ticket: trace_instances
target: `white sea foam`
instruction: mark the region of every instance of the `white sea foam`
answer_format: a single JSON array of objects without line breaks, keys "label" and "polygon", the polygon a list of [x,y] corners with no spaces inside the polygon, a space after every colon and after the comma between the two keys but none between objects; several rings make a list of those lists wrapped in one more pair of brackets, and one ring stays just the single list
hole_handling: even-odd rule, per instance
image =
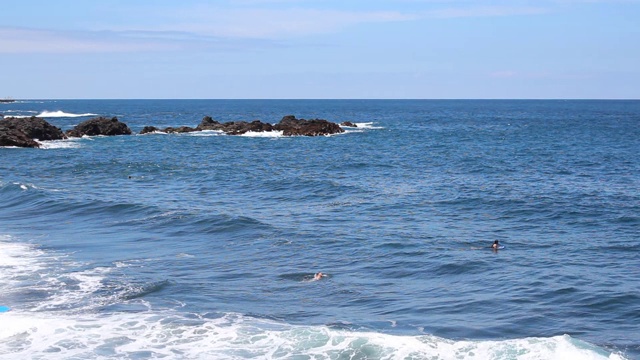
[{"label": "white sea foam", "polygon": [[343,130],[345,130],[344,134],[357,133],[361,133],[370,130],[384,129],[384,127],[376,126],[372,125],[375,123],[371,122],[363,122],[361,123],[353,123],[357,126],[355,127],[341,126]]},{"label": "white sea foam", "polygon": [[[2,304],[11,307],[10,311],[0,314],[0,358],[85,359],[124,358],[240,359],[252,358],[271,359],[309,358],[316,359],[344,358],[363,359],[567,359],[619,360],[625,357],[566,335],[547,338],[527,338],[497,341],[456,341],[429,335],[400,336],[373,332],[351,331],[322,326],[299,326],[232,313],[220,314],[203,314],[185,313],[182,306],[177,309],[155,309],[140,299],[136,299],[145,306],[137,311],[116,312],[93,306],[87,307],[83,303],[106,304],[128,301],[122,294],[100,295],[106,279],[119,267],[128,265],[119,263],[112,267],[98,267],[75,271],[69,271],[79,265],[69,263],[66,257],[41,250],[34,246],[20,243],[10,236],[0,235],[0,291],[3,301],[16,298],[5,292],[13,285],[42,293],[54,293],[43,298],[39,306],[33,307],[10,303]],[[120,289],[137,291],[141,290],[130,284],[119,284]],[[72,304],[71,308],[62,306]]]},{"label": "white sea foam", "polygon": [[168,135],[167,133],[160,130],[155,130],[157,131],[154,131],[142,134],[136,134],[136,136],[143,136],[152,134],[167,135]]},{"label": "white sea foam", "polygon": [[40,149],[61,149],[74,148],[78,148],[82,147],[81,143],[78,138],[74,138],[70,139],[59,140],[43,141],[37,141],[40,145]]},{"label": "white sea foam", "polygon": [[[37,311],[45,309],[79,307],[90,305],[97,300],[92,295],[102,287],[102,282],[110,268],[100,267],[78,271],[70,271],[65,269],[75,268],[79,265],[69,260],[67,256],[43,251],[32,245],[15,242],[10,236],[0,237],[0,290],[0,294],[6,294],[9,301],[19,301],[19,294],[37,291],[43,295],[38,298],[30,299],[28,307],[31,311]],[[6,304],[12,308],[21,306],[12,304]],[[21,185],[23,189],[28,187]]]},{"label": "white sea foam", "polygon": [[4,115],[9,117],[13,115],[8,115],[6,114],[18,113],[22,114],[25,113],[29,113],[36,114],[37,112],[37,111],[19,110],[3,110]]},{"label": "white sea foam", "polygon": [[[23,191],[34,190],[41,190],[49,192],[59,192],[63,190],[51,188],[46,188],[40,187],[30,183],[26,183],[14,182],[12,184],[20,187]],[[4,184],[0,183],[0,187]],[[0,236],[0,241],[2,241],[2,239]]]},{"label": "white sea foam", "polygon": [[17,358],[39,357],[56,359],[67,358],[135,358],[236,359],[255,358],[268,359],[311,358],[321,359],[338,358],[384,359],[585,359],[625,359],[620,355],[611,353],[566,335],[549,338],[530,338],[500,341],[454,341],[429,335],[417,336],[400,336],[377,333],[336,330],[323,326],[295,326],[252,318],[231,313],[211,320],[194,315],[182,315],[173,311],[159,312],[66,315],[58,313],[26,313],[11,311],[2,315],[4,325],[0,330],[0,353]]},{"label": "white sea foam", "polygon": [[[49,140],[43,141],[35,140],[39,145],[41,149],[55,149],[78,148],[82,148],[82,143],[78,142],[79,138],[72,138],[74,139],[54,140]],[[24,149],[24,147],[12,146],[4,146],[3,149],[10,148],[20,149]]]},{"label": "white sea foam", "polygon": [[239,136],[250,137],[273,138],[276,138],[283,137],[283,131],[271,131],[259,132],[249,131]]},{"label": "white sea foam", "polygon": [[362,123],[355,123],[356,126],[357,124],[356,130],[357,128],[364,129],[384,129],[384,127],[376,126],[375,127],[373,122],[364,122]]},{"label": "white sea foam", "polygon": [[44,111],[37,115],[37,117],[50,118],[69,117],[71,118],[78,117],[97,116],[97,114],[91,113],[76,114],[74,113],[67,113],[59,110],[57,111]]},{"label": "white sea foam", "polygon": [[188,136],[201,137],[219,136],[225,134],[223,131],[219,130],[204,130],[202,131],[198,131],[186,133],[184,134]]},{"label": "white sea foam", "polygon": [[37,306],[32,309],[32,311],[41,311],[51,309],[86,307],[91,307],[103,305],[108,302],[108,299],[94,296],[96,292],[104,287],[103,282],[110,271],[110,268],[101,267],[74,272],[60,276],[51,277],[45,276],[44,279],[50,286],[49,292],[52,294],[48,297]]},{"label": "white sea foam", "polygon": [[[25,271],[33,273],[39,271],[45,267],[38,259],[45,253],[29,245],[13,242],[12,236],[4,235],[0,235],[0,290],[4,290],[14,285],[15,281],[23,276]],[[24,191],[29,188],[25,185],[20,185]]]}]

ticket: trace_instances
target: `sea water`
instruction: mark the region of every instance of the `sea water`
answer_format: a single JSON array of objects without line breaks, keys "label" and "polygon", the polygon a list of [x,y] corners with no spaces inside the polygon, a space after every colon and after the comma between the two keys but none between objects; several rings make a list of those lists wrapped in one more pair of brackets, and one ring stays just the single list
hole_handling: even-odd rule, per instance
[{"label": "sea water", "polygon": [[[0,148],[0,305],[11,309],[0,314],[0,358],[7,359],[482,359],[640,359],[640,101],[324,100],[26,100],[0,105],[0,113],[9,116],[41,116],[64,131],[94,116],[116,117],[131,128],[134,135],[43,142],[40,149]],[[356,123],[342,134],[323,137],[285,137],[279,132],[231,136],[212,131],[182,134],[137,134],[145,126],[196,126],[205,115],[221,122],[259,120],[273,124],[287,115]],[[495,239],[507,248],[496,252],[489,248]],[[314,282],[313,273],[320,271],[328,275]]]}]

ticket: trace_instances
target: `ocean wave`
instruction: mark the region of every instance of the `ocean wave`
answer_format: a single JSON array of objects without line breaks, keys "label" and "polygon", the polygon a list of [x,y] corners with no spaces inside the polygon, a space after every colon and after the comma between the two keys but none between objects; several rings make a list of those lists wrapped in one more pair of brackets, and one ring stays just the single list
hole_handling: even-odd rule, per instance
[{"label": "ocean wave", "polygon": [[7,210],[11,209],[10,212],[15,215],[17,213],[21,211],[31,211],[43,203],[46,199],[48,192],[56,192],[56,189],[46,189],[34,185],[30,183],[13,182],[11,183],[0,183],[0,195],[3,201],[3,209]]},{"label": "ocean wave", "polygon": [[[204,130],[202,131],[198,131],[187,133],[184,134],[188,136],[201,137],[219,136],[225,134],[223,131],[219,130]],[[158,133],[165,134],[167,133],[159,132]]]},{"label": "ocean wave", "polygon": [[374,127],[373,122],[364,122],[360,123],[354,123],[355,127],[345,126],[341,126],[345,131],[341,134],[362,133],[369,130],[375,130],[384,129],[384,127],[379,126],[375,126]]},{"label": "ocean wave", "polygon": [[20,278],[25,272],[34,273],[39,271],[45,268],[45,264],[40,259],[45,253],[32,245],[16,242],[11,236],[4,234],[0,234],[0,275],[2,280],[0,283],[0,292],[4,295],[18,283]]},{"label": "ocean wave", "polygon": [[19,311],[10,311],[2,315],[4,327],[0,331],[0,353],[17,357],[72,358],[94,359],[107,357],[128,358],[167,358],[198,359],[205,358],[228,359],[246,359],[251,358],[274,359],[306,358],[323,359],[552,359],[624,359],[623,355],[609,351],[566,335],[544,338],[527,338],[497,341],[457,341],[429,335],[405,336],[335,329],[325,326],[297,326],[235,314],[201,314],[185,315],[170,311],[163,313],[159,312],[65,315],[58,313],[23,313]]},{"label": "ocean wave", "polygon": [[[39,149],[43,149],[47,150],[54,149],[62,149],[81,148],[82,146],[80,142],[78,142],[79,139],[88,140],[93,140],[88,137],[84,136],[82,138],[78,138],[59,140],[48,140],[44,141],[34,140],[40,145]],[[24,147],[14,146],[2,146],[3,149],[24,149]]]},{"label": "ocean wave", "polygon": [[[29,118],[33,116],[36,116],[37,112],[37,111],[15,110],[2,110],[4,111],[0,111],[0,115],[3,115],[5,119],[6,118]],[[3,117],[1,116],[0,116],[1,119]]]},{"label": "ocean wave", "polygon": [[85,308],[92,308],[106,304],[104,298],[95,295],[104,287],[104,282],[107,276],[112,269],[108,267],[97,267],[95,268],[72,272],[65,274],[59,274],[55,276],[42,276],[41,281],[48,283],[47,292],[48,296],[41,298],[38,304],[30,311],[61,310],[67,310],[72,309],[77,310]]},{"label": "ocean wave", "polygon": [[356,123],[354,124],[358,127],[356,128],[369,129],[384,129],[384,127],[378,126],[374,126],[374,123],[372,122],[364,122],[360,123]]},{"label": "ocean wave", "polygon": [[42,141],[37,141],[40,145],[40,149],[62,149],[77,148],[81,148],[82,146],[79,138],[73,138],[71,139],[60,140]]},{"label": "ocean wave", "polygon": [[91,113],[76,114],[74,113],[68,113],[61,111],[44,111],[37,115],[37,117],[46,118],[52,118],[69,117],[71,118],[78,117],[97,116],[97,114]]},{"label": "ocean wave", "polygon": [[[24,118],[29,118],[33,116],[41,118],[71,118],[82,117],[97,116],[97,114],[91,113],[76,114],[74,113],[68,113],[61,111],[54,111],[52,112],[48,111],[44,111],[37,114],[35,111],[19,111],[20,115],[12,115],[6,114],[5,117]],[[29,115],[24,115],[25,113],[29,113]]]},{"label": "ocean wave", "polygon": [[284,131],[276,131],[258,132],[250,131],[241,135],[241,136],[248,137],[252,137],[271,138],[275,138],[284,137],[283,132]]},{"label": "ocean wave", "polygon": [[[547,337],[530,337],[505,340],[452,340],[428,334],[399,335],[357,330],[337,324],[315,325],[295,325],[266,318],[233,313],[184,312],[184,304],[158,308],[143,300],[145,296],[159,292],[172,284],[168,280],[140,283],[116,276],[119,268],[131,266],[121,263],[77,270],[82,264],[74,263],[60,254],[17,242],[15,238],[0,234],[0,275],[4,304],[12,309],[0,315],[3,325],[0,329],[0,355],[15,358],[79,358],[94,359],[107,357],[128,358],[165,358],[199,359],[203,358],[232,359],[262,358],[267,359],[313,358],[318,359],[538,359],[626,359],[623,355],[566,335]],[[282,276],[299,281],[309,274],[292,273]]]},{"label": "ocean wave", "polygon": [[4,115],[5,114],[20,113],[31,113],[36,114],[37,112],[37,111],[19,110],[3,110]]},{"label": "ocean wave", "polygon": [[133,265],[120,262],[105,266],[88,267],[84,264],[73,261],[64,253],[40,250],[36,245],[18,243],[9,235],[0,235],[0,276],[3,280],[0,284],[0,291],[3,295],[3,302],[7,302],[11,308],[32,312],[58,312],[62,311],[74,313],[93,312],[106,306],[121,304],[136,300],[141,304],[143,297],[161,290],[170,284],[168,280],[145,282],[124,279],[120,269]]}]

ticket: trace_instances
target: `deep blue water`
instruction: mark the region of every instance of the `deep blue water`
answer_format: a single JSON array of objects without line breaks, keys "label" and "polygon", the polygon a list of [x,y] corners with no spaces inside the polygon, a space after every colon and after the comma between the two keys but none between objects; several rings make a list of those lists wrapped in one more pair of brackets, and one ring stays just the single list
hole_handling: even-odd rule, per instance
[{"label": "deep blue water", "polygon": [[[359,127],[330,137],[233,136],[218,133],[158,134],[86,138],[44,143],[41,149],[0,148],[0,304],[12,309],[0,315],[0,358],[65,359],[78,358],[298,359],[640,359],[640,101],[215,100],[41,100],[0,104],[0,113],[9,116],[43,115],[47,121],[65,130],[95,115],[116,116],[136,133],[146,126],[196,126],[206,114],[219,121],[260,120],[276,124],[284,115],[358,123]],[[489,248],[496,238],[507,248],[496,253]],[[310,281],[317,270],[328,274],[321,281]]]}]

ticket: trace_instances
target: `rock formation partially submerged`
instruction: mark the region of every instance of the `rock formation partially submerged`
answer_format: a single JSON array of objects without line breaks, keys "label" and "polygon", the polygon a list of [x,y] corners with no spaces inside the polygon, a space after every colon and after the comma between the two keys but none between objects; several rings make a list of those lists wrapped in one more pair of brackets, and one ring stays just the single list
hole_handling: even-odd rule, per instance
[{"label": "rock formation partially submerged", "polygon": [[126,135],[132,133],[126,124],[122,123],[116,118],[108,118],[100,117],[91,119],[81,123],[72,129],[62,132],[62,130],[50,124],[42,118],[37,117],[21,118],[10,117],[8,118],[0,119],[0,146],[6,146],[29,147],[37,148],[41,145],[35,140],[41,141],[50,140],[59,140],[71,137],[93,136],[100,135],[108,136],[119,135]]},{"label": "rock formation partially submerged", "polygon": [[22,132],[30,138],[40,140],[57,140],[64,139],[65,136],[61,129],[50,124],[42,118],[33,116],[28,118],[17,118],[11,117],[0,120],[0,122],[16,129]]},{"label": "rock formation partially submerged", "polygon": [[38,117],[20,118],[9,117],[0,120],[0,146],[36,147],[40,145],[34,140],[60,140],[66,137],[62,130],[50,124],[43,119]]},{"label": "rock formation partially submerged", "polygon": [[156,132],[172,133],[179,132],[190,132],[210,130],[221,131],[229,135],[240,135],[249,132],[261,132],[282,131],[283,135],[288,136],[322,136],[345,132],[339,125],[322,119],[311,119],[313,120],[298,119],[292,115],[284,116],[278,124],[274,125],[257,120],[250,122],[242,121],[221,123],[208,116],[204,117],[201,122],[196,128],[186,127],[175,128],[171,127],[161,129],[151,126],[147,126],[139,133],[142,134]]},{"label": "rock formation partially submerged", "polygon": [[[111,118],[99,117],[85,121],[65,132],[42,119],[37,117],[23,118],[10,118],[0,119],[0,146],[39,147],[38,141],[67,139],[68,137],[129,135],[133,133],[126,124],[121,122],[115,117]],[[168,127],[162,130],[152,126],[145,126],[139,134],[143,134],[155,132],[174,133],[183,133],[210,130],[221,131],[229,135],[240,135],[249,132],[262,132],[281,131],[286,136],[321,136],[345,132],[339,125],[322,119],[314,119],[310,120],[298,119],[292,115],[284,116],[278,124],[274,125],[257,120],[250,122],[243,121],[222,123],[216,121],[208,116],[204,117],[199,125],[194,128],[186,126],[176,127]]]},{"label": "rock formation partially submerged", "polygon": [[101,135],[105,136],[126,135],[132,134],[132,132],[126,124],[121,122],[115,117],[112,118],[98,117],[86,121],[79,124],[70,130],[66,131],[66,136],[71,137],[94,136]]},{"label": "rock formation partially submerged", "polygon": [[280,122],[274,126],[275,130],[283,131],[283,135],[288,136],[300,135],[307,136],[316,136],[327,135],[344,132],[344,130],[337,124],[326,121],[328,120],[316,119],[309,120],[301,119],[297,119],[292,114],[284,117]]},{"label": "rock formation partially submerged", "polygon": [[39,147],[39,143],[29,137],[23,132],[15,128],[10,127],[3,123],[0,123],[0,146],[28,147],[35,148]]}]

